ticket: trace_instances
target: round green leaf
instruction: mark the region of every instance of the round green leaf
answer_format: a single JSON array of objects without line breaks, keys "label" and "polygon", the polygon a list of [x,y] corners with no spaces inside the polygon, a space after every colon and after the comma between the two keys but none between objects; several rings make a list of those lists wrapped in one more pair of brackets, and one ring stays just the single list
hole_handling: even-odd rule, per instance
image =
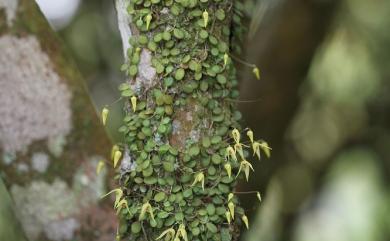
[{"label": "round green leaf", "polygon": [[158,129],[157,129],[160,134],[165,134],[167,131],[167,126],[165,125],[159,125]]},{"label": "round green leaf", "polygon": [[220,136],[214,136],[213,138],[212,136],[211,143],[213,144],[217,144],[221,142],[222,141],[222,137]]},{"label": "round green leaf", "polygon": [[175,37],[178,39],[180,39],[184,38],[184,32],[182,30],[175,28],[173,32]]},{"label": "round green leaf", "polygon": [[135,76],[138,72],[138,67],[135,65],[131,65],[129,68],[129,75],[131,76]]},{"label": "round green leaf", "polygon": [[206,226],[208,230],[212,233],[217,233],[218,230],[216,226],[212,223],[208,222],[207,224],[206,222]]},{"label": "round green leaf", "polygon": [[191,229],[191,233],[195,236],[198,236],[200,233],[200,229],[197,227]]},{"label": "round green leaf", "polygon": [[206,207],[206,209],[209,216],[214,215],[216,210],[214,205],[212,204],[208,204]]},{"label": "round green leaf", "polygon": [[202,29],[199,34],[202,39],[206,39],[208,36],[208,32],[203,29]]},{"label": "round green leaf", "polygon": [[184,198],[188,198],[192,196],[193,192],[192,194],[192,190],[193,189],[189,188],[187,189],[183,192],[183,196]]},{"label": "round green leaf", "polygon": [[206,148],[210,147],[211,143],[210,138],[208,137],[204,137],[202,140],[202,146]]},{"label": "round green leaf", "polygon": [[155,42],[160,42],[161,41],[163,36],[162,35],[161,33],[156,33],[158,34],[154,35],[153,40]]},{"label": "round green leaf", "polygon": [[134,95],[134,92],[132,90],[128,89],[126,90],[125,90],[121,92],[121,96],[125,97],[129,97]]},{"label": "round green leaf", "polygon": [[140,222],[135,222],[131,224],[131,232],[135,234],[139,233],[141,230],[141,226]]},{"label": "round green leaf", "polygon": [[189,152],[188,152],[190,156],[196,156],[200,153],[200,149],[199,146],[195,145],[193,146],[189,149]]},{"label": "round green leaf", "polygon": [[160,192],[158,193],[154,196],[154,200],[157,202],[161,202],[161,201],[165,200],[166,196],[166,194],[164,192]]},{"label": "round green leaf", "polygon": [[144,183],[150,185],[152,185],[156,183],[157,182],[157,178],[152,176],[151,177],[147,177],[144,179]]},{"label": "round green leaf", "polygon": [[215,13],[216,18],[221,21],[225,19],[225,13],[223,9],[218,9]]},{"label": "round green leaf", "polygon": [[165,171],[169,172],[173,172],[174,170],[174,164],[170,162],[163,162],[163,167]]},{"label": "round green leaf", "polygon": [[175,72],[175,79],[177,80],[181,80],[183,79],[185,74],[185,70],[181,68],[179,69]]},{"label": "round green leaf", "polygon": [[166,31],[162,33],[162,38],[166,41],[172,40],[171,39],[171,34],[167,31]]},{"label": "round green leaf", "polygon": [[226,84],[227,80],[225,76],[221,74],[219,74],[218,73],[217,78],[218,83],[222,84]]},{"label": "round green leaf", "polygon": [[138,40],[139,44],[144,45],[146,45],[148,43],[148,39],[146,35],[140,35],[138,38]]}]

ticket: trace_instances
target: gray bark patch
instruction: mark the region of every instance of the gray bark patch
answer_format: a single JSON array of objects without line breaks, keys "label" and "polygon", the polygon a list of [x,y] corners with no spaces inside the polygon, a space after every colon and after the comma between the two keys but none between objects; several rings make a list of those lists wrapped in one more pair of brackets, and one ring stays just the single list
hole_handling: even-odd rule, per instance
[{"label": "gray bark patch", "polygon": [[49,157],[46,153],[40,152],[33,154],[31,160],[32,169],[40,173],[44,173],[49,165]]},{"label": "gray bark patch", "polygon": [[131,19],[130,15],[127,13],[127,9],[129,1],[123,0],[117,0],[116,2],[116,6],[118,22],[118,26],[120,33],[122,41],[124,56],[127,61],[127,49],[131,47],[129,42],[129,38],[132,36],[132,32],[130,27]]},{"label": "gray bark patch", "polygon": [[8,27],[9,26],[11,26],[16,14],[16,12],[18,5],[18,0],[0,0],[0,9],[5,9],[7,20]]},{"label": "gray bark patch", "polygon": [[[91,220],[95,214],[88,211],[91,207],[93,209],[98,209],[98,203],[105,192],[105,183],[107,170],[103,169],[99,175],[96,174],[96,168],[101,156],[91,157],[82,164],[73,177],[72,187],[64,181],[58,178],[51,183],[43,181],[33,181],[25,186],[15,185],[11,186],[10,191],[12,197],[14,201],[15,212],[29,240],[38,240],[41,236],[45,236],[50,240],[54,241],[77,240],[78,230],[84,230],[85,220]],[[45,159],[45,153],[36,153],[34,159]]]},{"label": "gray bark patch", "polygon": [[136,88],[134,89],[140,89],[141,85],[144,88],[148,88],[152,87],[155,83],[156,69],[152,66],[151,62],[152,58],[151,52],[145,49],[143,49],[141,53],[140,60],[140,61],[138,65],[139,73],[136,79]]},{"label": "gray bark patch", "polygon": [[24,230],[30,240],[36,240],[43,232],[48,237],[53,238],[58,241],[65,240],[72,238],[79,225],[78,224],[68,225],[62,225],[68,222],[67,220],[78,211],[77,201],[75,196],[66,183],[60,180],[55,180],[52,185],[41,181],[32,182],[30,186],[26,187],[16,186],[17,185],[11,187],[11,193],[16,207],[15,211],[21,222]]},{"label": "gray bark patch", "polygon": [[23,150],[35,141],[41,140],[54,139],[60,136],[65,136],[70,132],[72,116],[71,109],[71,93],[66,85],[55,71],[47,54],[43,52],[38,41],[35,37],[31,36],[20,38],[9,35],[2,35],[0,39],[0,117],[0,146],[6,152],[12,153]]}]

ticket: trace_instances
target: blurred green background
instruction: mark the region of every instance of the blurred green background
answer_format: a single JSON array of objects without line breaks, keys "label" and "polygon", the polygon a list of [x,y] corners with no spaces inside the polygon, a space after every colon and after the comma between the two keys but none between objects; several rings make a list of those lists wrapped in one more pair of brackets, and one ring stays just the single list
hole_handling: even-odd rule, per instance
[{"label": "blurred green background", "polygon": [[[248,33],[244,41],[242,58],[259,66],[262,73],[262,80],[256,81],[251,74],[251,70],[239,65],[241,84],[241,102],[239,106],[243,113],[245,125],[250,127],[273,147],[273,158],[256,163],[256,175],[252,176],[249,185],[243,182],[238,188],[242,190],[260,190],[264,201],[259,204],[255,196],[245,195],[241,197],[250,217],[251,229],[242,236],[243,241],[381,241],[389,240],[390,234],[390,20],[390,1],[384,0],[246,0],[248,18],[243,24],[248,25]],[[41,6],[63,39],[87,81],[92,98],[99,109],[107,103],[113,103],[119,96],[117,86],[125,78],[119,70],[123,58],[113,1],[101,0],[72,0],[60,8],[61,15],[55,15],[55,5],[63,1],[39,0]],[[4,188],[0,185],[0,240],[24,240],[17,237],[17,222],[12,219],[9,198]],[[121,121],[121,103],[111,105],[113,121],[109,123],[110,134],[114,140],[120,140],[117,129]],[[68,11],[64,11],[64,6],[74,6]]]}]

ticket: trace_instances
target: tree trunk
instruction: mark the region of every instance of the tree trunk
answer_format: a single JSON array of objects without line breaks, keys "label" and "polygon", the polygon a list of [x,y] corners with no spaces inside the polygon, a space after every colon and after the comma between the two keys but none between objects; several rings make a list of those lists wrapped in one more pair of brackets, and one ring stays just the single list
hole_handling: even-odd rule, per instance
[{"label": "tree trunk", "polygon": [[0,0],[0,133],[1,175],[13,199],[16,213],[29,240],[111,240],[116,231],[116,218],[110,205],[99,203],[100,197],[105,193],[106,177],[109,173],[106,167],[98,176],[95,171],[99,160],[107,160],[107,154],[111,144],[97,116],[94,108],[84,87],[84,82],[73,62],[68,57],[61,43],[42,15],[34,1],[30,0]]},{"label": "tree trunk", "polygon": [[[274,150],[274,154],[260,172],[255,182],[251,182],[252,188],[259,189],[264,192],[272,176],[279,166],[284,166],[289,159],[285,139],[286,133],[292,119],[299,105],[299,90],[306,77],[312,59],[325,38],[332,23],[332,19],[336,12],[339,1],[293,0],[289,1],[280,1],[280,5],[269,15],[265,16],[257,32],[246,48],[249,61],[258,65],[262,73],[261,81],[257,81],[247,72],[242,73],[241,93],[244,100],[255,100],[241,103],[240,108],[247,124],[254,128],[255,133],[266,139]],[[245,206],[251,207],[256,200],[252,199]]]},{"label": "tree trunk", "polygon": [[[235,144],[231,134],[235,127],[243,133],[238,123],[241,116],[235,109],[235,100],[237,96],[235,70],[230,58],[231,40],[234,34],[231,28],[233,23],[240,25],[239,8],[231,0],[221,1],[134,1],[117,0],[117,11],[126,60],[122,68],[130,77],[120,88],[127,103],[125,107],[126,117],[121,129],[124,134],[124,142],[120,145],[125,154],[121,167],[121,189],[124,193],[123,201],[129,203],[129,209],[122,208],[120,235],[131,240],[154,240],[160,235],[180,237],[180,240],[218,240],[226,241],[238,240],[241,220],[246,220],[245,211],[240,207],[236,193],[231,199],[229,193],[234,193],[236,175],[244,160],[224,159],[228,145],[240,144],[236,137]],[[234,220],[227,221],[226,213],[236,214]],[[235,204],[235,210],[229,212],[228,205]],[[232,173],[230,174],[226,165],[231,165]]]},{"label": "tree trunk", "polygon": [[[252,212],[252,217],[257,216],[255,225],[259,225],[257,229],[248,230],[247,241],[255,238],[259,240],[286,240],[285,234],[289,229],[288,216],[278,212],[283,209],[282,205],[291,204],[288,194],[284,196],[279,196],[281,203],[279,207],[273,196],[286,193],[277,189],[275,183],[269,183],[278,171],[289,165],[300,168],[291,155],[290,147],[285,138],[292,120],[300,104],[300,89],[305,80],[312,60],[317,50],[321,45],[326,37],[333,22],[333,18],[337,12],[340,1],[291,0],[282,1],[263,17],[257,31],[244,50],[248,52],[248,61],[257,64],[261,70],[262,76],[260,81],[253,79],[249,70],[242,74],[241,95],[243,100],[256,100],[241,103],[240,108],[247,125],[253,127],[256,134],[268,141],[273,149],[273,155],[266,164],[258,165],[254,169],[259,173],[249,186],[245,184],[239,187],[243,190],[260,190],[266,199],[270,195],[269,205],[276,209],[274,216],[278,216],[278,220],[281,224],[272,224],[264,222],[264,217],[271,214],[272,210],[265,210],[266,205],[257,212]],[[254,209],[257,199],[248,197],[243,205],[249,209]],[[305,198],[304,197],[292,204],[298,206]]]},{"label": "tree trunk", "polygon": [[21,232],[21,226],[20,222],[16,219],[11,199],[7,190],[2,180],[0,178],[0,195],[1,199],[0,208],[0,240],[24,241],[28,240],[25,238],[23,230]]}]

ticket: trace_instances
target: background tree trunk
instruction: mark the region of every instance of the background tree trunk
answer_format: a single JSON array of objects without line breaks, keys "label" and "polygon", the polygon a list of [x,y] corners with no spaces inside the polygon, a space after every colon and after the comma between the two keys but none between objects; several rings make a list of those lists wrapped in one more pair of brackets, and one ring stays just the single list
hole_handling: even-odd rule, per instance
[{"label": "background tree trunk", "polygon": [[251,185],[264,191],[271,176],[279,165],[284,165],[283,161],[288,160],[282,148],[285,143],[285,133],[299,104],[299,90],[306,77],[311,61],[317,49],[323,41],[332,23],[332,19],[337,8],[337,1],[295,0],[291,1],[282,1],[270,15],[265,17],[253,39],[248,40],[248,46],[244,50],[248,52],[248,61],[257,65],[261,69],[262,77],[259,82],[252,77],[251,69],[241,72],[241,100],[256,100],[240,103],[240,109],[244,115],[244,119],[248,126],[252,127],[257,134],[269,142],[274,151],[274,155],[264,168],[260,171],[257,179],[252,180],[257,182]]},{"label": "background tree trunk", "polygon": [[[261,69],[262,77],[260,81],[254,80],[250,69],[244,67],[240,77],[241,83],[240,93],[243,100],[257,100],[249,102],[242,102],[240,106],[246,125],[253,128],[256,135],[265,139],[273,149],[273,154],[270,160],[266,160],[266,164],[256,164],[257,179],[252,179],[249,185],[241,185],[239,189],[260,190],[266,199],[269,194],[271,203],[274,196],[282,193],[287,195],[279,198],[283,200],[282,205],[292,205],[297,208],[306,197],[302,195],[300,200],[289,200],[288,193],[293,191],[284,186],[273,194],[266,191],[279,188],[270,180],[283,168],[290,165],[300,170],[299,165],[294,162],[294,157],[285,138],[292,120],[300,104],[300,90],[305,80],[314,55],[325,39],[331,27],[339,5],[340,1],[290,0],[288,1],[278,1],[264,16],[260,23],[257,31],[253,35],[244,49],[247,53],[247,62],[254,63]],[[272,235],[273,240],[287,240],[283,229],[289,233],[291,223],[289,215],[280,215],[281,222],[280,231]],[[265,237],[264,228],[249,230],[247,240],[258,238],[262,240],[271,240],[271,237]],[[243,205],[248,209],[255,209],[257,200],[253,198],[246,198]],[[251,214],[266,212],[266,209]],[[299,197],[296,193],[293,197]],[[283,209],[283,206],[275,209]],[[255,225],[260,225],[257,221]],[[265,224],[260,227],[268,226]]]},{"label": "background tree trunk", "polygon": [[1,175],[13,199],[16,213],[29,240],[112,240],[116,231],[116,218],[110,204],[99,204],[100,197],[106,192],[106,177],[109,173],[106,167],[98,176],[95,171],[98,161],[106,159],[111,144],[97,116],[93,106],[84,87],[84,82],[76,67],[67,55],[62,45],[40,12],[33,0],[0,0],[0,135]]}]

